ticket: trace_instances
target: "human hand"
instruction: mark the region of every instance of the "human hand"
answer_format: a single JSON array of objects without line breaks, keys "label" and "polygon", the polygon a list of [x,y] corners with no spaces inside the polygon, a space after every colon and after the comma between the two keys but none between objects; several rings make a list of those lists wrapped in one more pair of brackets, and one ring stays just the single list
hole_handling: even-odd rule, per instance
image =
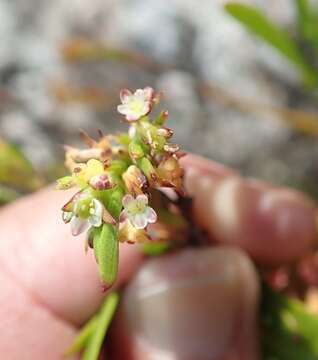
[{"label": "human hand", "polygon": [[[188,155],[184,160],[184,165],[187,169],[186,185],[195,200],[194,206],[198,221],[221,246],[195,250],[186,249],[178,253],[147,261],[130,283],[126,291],[111,334],[111,351],[115,359],[128,359],[232,360],[239,359],[258,359],[257,319],[258,283],[254,267],[246,252],[256,261],[269,265],[276,265],[298,258],[313,243],[315,234],[314,219],[315,207],[307,198],[293,191],[275,188],[259,182],[243,180],[233,171],[200,158]],[[97,310],[102,300],[102,294],[95,262],[91,253],[84,255],[82,240],[71,237],[68,230],[56,216],[66,194],[46,190],[16,202],[0,212],[0,253],[1,281],[0,300],[1,329],[0,352],[10,359],[60,359],[76,334],[77,328]],[[126,282],[141,264],[142,256],[134,246],[124,244],[120,250],[120,268],[117,286]]]}]

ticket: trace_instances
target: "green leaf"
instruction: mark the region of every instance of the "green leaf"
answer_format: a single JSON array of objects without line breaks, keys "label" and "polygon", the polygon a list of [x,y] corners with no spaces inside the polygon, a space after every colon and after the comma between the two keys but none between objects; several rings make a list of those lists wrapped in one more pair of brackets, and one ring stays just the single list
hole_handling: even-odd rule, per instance
[{"label": "green leaf", "polygon": [[37,189],[43,184],[43,180],[35,171],[30,163],[22,153],[17,147],[4,141],[0,137],[0,183],[10,186],[18,190],[25,191],[32,191]]},{"label": "green leaf", "polygon": [[72,356],[79,352],[83,350],[88,343],[90,339],[94,334],[97,328],[99,320],[98,315],[96,315],[90,319],[84,326],[80,331],[73,343],[65,353],[66,358],[67,357]]},{"label": "green leaf", "polygon": [[98,263],[100,276],[107,286],[110,287],[116,279],[117,275],[118,267],[118,252],[119,248],[117,234],[117,230],[112,225],[108,224],[103,224],[100,232],[96,232],[93,241],[94,251],[97,263]]},{"label": "green leaf", "polygon": [[97,325],[94,332],[91,336],[83,354],[82,359],[85,360],[97,360],[99,356],[100,351],[105,338],[105,335],[109,327],[115,313],[119,300],[119,295],[116,293],[110,293],[107,297],[104,303],[98,316]]},{"label": "green leaf", "polygon": [[308,43],[308,44],[314,48],[318,48],[318,8],[313,6],[314,4],[311,5],[308,0],[296,0],[297,13],[298,17],[298,24],[299,30],[302,36]]},{"label": "green leaf", "polygon": [[298,69],[302,71],[304,80],[307,85],[311,87],[315,86],[317,82],[317,75],[314,69],[308,64],[301,51],[287,32],[277,26],[268,19],[266,17],[259,9],[251,6],[230,2],[225,5],[225,11],[241,23],[251,32],[259,37],[268,44],[273,47],[282,55],[295,65]]},{"label": "green leaf", "polygon": [[310,10],[308,0],[295,0],[297,11],[298,20],[298,24],[300,29],[303,29],[309,18]]},{"label": "green leaf", "polygon": [[314,360],[318,359],[318,318],[316,315],[309,313],[301,302],[287,297],[283,295],[275,293],[265,286],[262,299],[263,300],[261,316],[262,339],[262,343],[264,355],[264,359],[295,360]]}]

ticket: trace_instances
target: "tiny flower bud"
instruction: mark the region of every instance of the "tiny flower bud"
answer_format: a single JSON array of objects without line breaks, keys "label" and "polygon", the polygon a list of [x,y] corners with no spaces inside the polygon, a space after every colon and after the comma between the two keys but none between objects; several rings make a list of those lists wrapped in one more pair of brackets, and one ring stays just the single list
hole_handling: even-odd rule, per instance
[{"label": "tiny flower bud", "polygon": [[122,176],[126,187],[129,193],[134,195],[143,194],[148,185],[147,179],[146,178],[142,171],[136,166],[135,165],[131,165]]},{"label": "tiny flower bud", "polygon": [[129,220],[126,220],[124,223],[120,224],[118,235],[118,241],[121,242],[126,242],[131,244],[138,243],[145,243],[151,240],[151,239],[148,235],[146,230],[144,229],[137,229],[133,226]]},{"label": "tiny flower bud", "polygon": [[181,167],[177,158],[173,155],[172,155],[163,159],[158,166],[157,170],[159,175],[161,186],[175,187],[180,193],[184,190],[182,188],[184,171]]},{"label": "tiny flower bud", "polygon": [[107,174],[100,174],[102,175],[97,175],[92,177],[89,181],[89,184],[96,190],[104,190],[112,188],[115,185],[113,184],[112,184]]},{"label": "tiny flower bud", "polygon": [[179,152],[179,146],[175,144],[166,144],[165,146],[164,144],[164,149],[165,151],[170,153],[173,154],[177,152],[178,150]]},{"label": "tiny flower bud", "polygon": [[157,134],[160,136],[162,136],[167,139],[171,138],[173,135],[173,130],[172,130],[168,128],[162,127],[164,128],[160,128],[157,130]]},{"label": "tiny flower bud", "polygon": [[72,176],[66,176],[57,180],[57,184],[56,188],[59,190],[65,190],[69,189],[75,185],[74,181],[73,180]]},{"label": "tiny flower bud", "polygon": [[137,141],[131,141],[129,145],[129,153],[132,158],[137,159],[138,159],[144,156],[144,152],[141,144]]}]

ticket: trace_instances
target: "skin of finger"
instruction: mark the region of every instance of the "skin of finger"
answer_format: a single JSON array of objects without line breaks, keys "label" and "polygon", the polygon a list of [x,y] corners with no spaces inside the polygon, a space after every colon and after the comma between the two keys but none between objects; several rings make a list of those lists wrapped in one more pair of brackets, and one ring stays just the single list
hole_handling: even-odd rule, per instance
[{"label": "skin of finger", "polygon": [[316,207],[312,201],[301,193],[285,188],[272,186],[259,181],[244,179],[236,173],[226,169],[218,167],[204,159],[195,157],[196,163],[203,162],[195,166],[191,154],[188,161],[186,156],[183,161],[183,165],[186,169],[186,176],[185,181],[188,192],[194,199],[195,218],[217,241],[239,246],[248,252],[259,263],[267,265],[278,265],[284,262],[294,261],[307,251],[315,242],[316,231],[315,227]]},{"label": "skin of finger", "polygon": [[1,289],[0,292],[0,304],[1,314],[0,329],[1,333],[0,342],[0,349],[1,357],[12,360],[29,359],[44,359],[51,360],[62,359],[64,352],[72,342],[76,333],[76,329],[68,323],[57,317],[38,303],[38,300],[34,294],[27,292],[18,284],[1,271],[0,276]]},{"label": "skin of finger", "polygon": [[[226,266],[230,264],[231,269],[235,269],[237,276],[234,288],[237,295],[232,300],[227,299],[226,305],[235,308],[235,313],[238,312],[235,322],[234,331],[231,344],[222,354],[212,355],[218,353],[213,347],[219,348],[219,343],[211,344],[210,355],[209,360],[259,360],[258,331],[257,319],[259,295],[259,285],[257,276],[253,265],[244,253],[236,248],[222,246],[209,249],[199,250],[211,253],[211,266],[214,279],[227,279],[229,270]],[[154,346],[143,339],[135,331],[131,332],[130,327],[127,323],[123,302],[116,316],[115,321],[110,334],[111,346],[109,350],[109,354],[112,359],[141,360],[185,360],[177,354],[165,351]],[[187,250],[183,250],[178,253],[170,255],[165,258],[160,258],[152,261],[161,262],[162,266],[157,275],[159,284],[162,279],[167,283],[170,278],[187,276],[192,266],[191,256],[186,255]],[[218,308],[223,310],[220,312],[224,314],[224,321],[228,321],[227,313],[233,313],[233,308],[224,309],[224,302],[221,297],[215,296],[216,301],[221,301],[222,304],[215,303],[211,304],[211,312],[217,311],[216,317],[218,323],[212,324],[212,329],[223,327]],[[189,260],[188,266],[179,266],[173,263],[179,258],[185,255]],[[185,344],[197,341],[194,337],[184,339]],[[189,318],[191,318],[195,309],[189,311]],[[198,296],[196,309],[200,304],[201,300]],[[198,276],[198,284],[201,280]],[[195,360],[201,360],[197,356]],[[214,317],[209,314],[209,318]],[[166,327],[169,328],[168,322]],[[194,360],[190,358],[186,360]]]},{"label": "skin of finger", "polygon": [[[84,236],[74,237],[70,235],[70,228],[63,223],[60,217],[60,209],[71,196],[69,192],[64,193],[49,189],[40,192],[34,195],[26,197],[7,207],[0,212],[0,267],[4,273],[23,289],[37,298],[37,303],[48,309],[58,317],[65,319],[75,325],[79,325],[86,321],[99,307],[105,295],[102,289],[102,285],[99,279],[98,268],[91,250],[86,255],[84,249]],[[118,286],[126,281],[139,265],[141,261],[141,255],[136,247],[129,245],[123,245],[120,249],[119,273],[117,281]]]}]

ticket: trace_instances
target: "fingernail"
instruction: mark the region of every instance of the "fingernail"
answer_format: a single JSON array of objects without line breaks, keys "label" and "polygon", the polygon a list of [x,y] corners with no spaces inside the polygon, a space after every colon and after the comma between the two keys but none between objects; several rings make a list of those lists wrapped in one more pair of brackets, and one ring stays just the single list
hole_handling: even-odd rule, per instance
[{"label": "fingernail", "polygon": [[[243,309],[247,297],[252,297],[255,305],[257,283],[255,279],[255,274],[251,267],[246,272],[246,257],[240,251],[229,248],[215,248],[209,249],[184,250],[178,254],[170,255],[152,260],[146,263],[126,290],[123,302],[123,313],[127,323],[126,328],[129,334],[140,347],[151,349],[157,354],[161,354],[163,359],[204,360],[220,359],[237,344],[238,334],[247,333],[242,327],[250,326],[253,317],[249,314],[254,311],[253,306],[249,306],[249,310]],[[247,295],[247,286],[255,290]],[[153,359],[148,354],[147,359]]]}]

